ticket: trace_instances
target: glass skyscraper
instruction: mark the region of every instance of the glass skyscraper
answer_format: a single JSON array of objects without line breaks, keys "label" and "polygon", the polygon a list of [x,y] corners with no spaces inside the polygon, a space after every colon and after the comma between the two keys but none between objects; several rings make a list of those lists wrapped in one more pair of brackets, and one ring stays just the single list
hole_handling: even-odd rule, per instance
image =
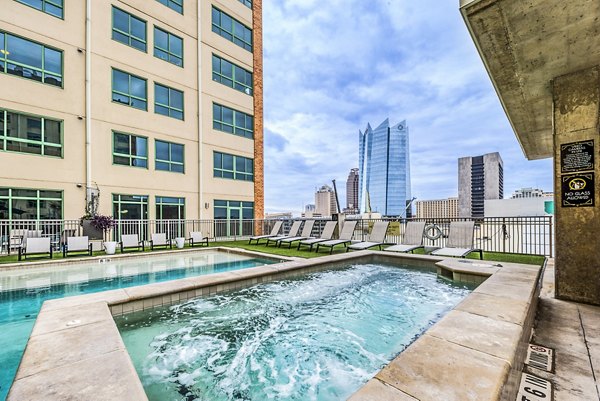
[{"label": "glass skyscraper", "polygon": [[[359,203],[361,213],[370,212],[378,212],[385,216],[392,216],[407,217],[407,206],[412,199],[411,194],[409,149],[409,131],[405,120],[390,127],[388,118],[382,123],[374,131],[369,123],[364,133],[359,130]],[[408,209],[408,218],[413,214]]]}]

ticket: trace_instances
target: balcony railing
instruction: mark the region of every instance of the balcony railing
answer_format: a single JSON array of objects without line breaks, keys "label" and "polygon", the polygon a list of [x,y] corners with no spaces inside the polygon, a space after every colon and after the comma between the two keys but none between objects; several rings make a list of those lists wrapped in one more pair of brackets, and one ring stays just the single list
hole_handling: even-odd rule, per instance
[{"label": "balcony railing", "polygon": [[[475,221],[474,246],[489,252],[500,252],[552,256],[554,251],[553,220],[552,216],[535,216],[533,217],[500,217],[479,219]],[[168,238],[189,237],[190,232],[199,231],[216,241],[246,239],[251,236],[269,233],[277,220],[121,220],[116,222],[116,226],[105,233],[104,240],[119,241],[123,234],[137,234],[141,240],[149,241],[152,233],[167,233]],[[50,237],[55,250],[59,250],[66,237],[84,235],[80,220],[0,220],[0,253],[5,254],[15,252],[26,237]],[[419,219],[426,221],[427,226],[424,241],[425,246],[441,247],[445,245],[451,222],[466,219]],[[386,219],[389,223],[386,241],[392,243],[400,243],[403,238],[407,220],[403,219]],[[376,219],[359,219],[353,235],[354,240],[368,240],[368,234]],[[328,219],[316,219],[311,236],[319,237]],[[287,232],[295,219],[284,220],[283,233]]]}]

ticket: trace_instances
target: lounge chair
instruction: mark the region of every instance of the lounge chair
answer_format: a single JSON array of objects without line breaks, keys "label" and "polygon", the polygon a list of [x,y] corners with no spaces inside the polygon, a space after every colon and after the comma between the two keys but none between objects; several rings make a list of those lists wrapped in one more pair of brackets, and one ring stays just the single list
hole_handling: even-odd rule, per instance
[{"label": "lounge chair", "polygon": [[282,227],[283,221],[279,220],[281,221],[276,221],[270,233],[271,234],[250,237],[249,242],[250,245],[255,240],[258,245],[261,239],[266,239],[271,237],[278,236],[277,235]]},{"label": "lounge chair", "polygon": [[332,254],[334,247],[338,245],[343,245],[347,247],[348,244],[352,242],[352,238],[357,222],[358,221],[345,221],[341,232],[339,236],[339,239],[326,241],[317,243],[316,252],[319,252],[320,247],[330,248],[330,254]]},{"label": "lounge chair", "polygon": [[119,243],[121,251],[122,254],[126,248],[137,248],[137,250],[142,249],[142,251],[145,251],[143,241],[140,241],[138,235],[136,234],[130,234],[128,235],[122,235],[121,238],[121,242]]},{"label": "lounge chair", "polygon": [[481,260],[482,258],[483,260],[482,249],[476,248],[473,247],[474,231],[474,221],[460,221],[456,222],[451,222],[447,241],[445,247],[433,251],[430,255],[439,256],[459,257],[463,258],[473,252],[478,252]]},{"label": "lounge chair", "polygon": [[426,222],[422,221],[411,221],[407,223],[405,231],[404,236],[401,243],[390,247],[385,248],[384,251],[411,253],[413,253],[415,249],[423,248],[423,239],[425,227]]},{"label": "lounge chair", "polygon": [[20,247],[18,251],[18,260],[21,261],[22,257],[25,259],[30,255],[49,254],[49,257],[52,258],[51,239],[48,237],[38,237],[30,238],[24,238],[23,246]]},{"label": "lounge chair", "polygon": [[92,254],[92,245],[89,240],[89,236],[68,236],[64,245],[63,243],[63,257],[67,257],[70,252],[87,252],[90,257]]},{"label": "lounge chair", "polygon": [[313,245],[322,242],[327,241],[332,239],[337,223],[336,221],[328,221],[325,226],[321,235],[319,238],[310,238],[300,241],[296,250],[300,250],[301,246],[309,246],[309,251],[312,251]]},{"label": "lounge chair", "polygon": [[294,222],[290,228],[290,229],[286,235],[283,235],[272,237],[267,238],[267,244],[266,242],[267,247],[272,242],[276,245],[278,245],[278,241],[288,238],[295,237],[297,236],[302,222],[302,221],[297,220],[299,221],[294,221]]},{"label": "lounge chair", "polygon": [[288,244],[290,249],[293,242],[311,238],[311,233],[314,226],[315,220],[305,220],[300,236],[290,237],[282,239],[278,241],[278,245],[280,248],[283,243]]},{"label": "lounge chair", "polygon": [[189,243],[190,246],[193,247],[197,244],[203,245],[204,244],[208,247],[208,243],[209,237],[204,237],[202,236],[202,232],[190,232],[190,238],[188,239]]},{"label": "lounge chair", "polygon": [[166,233],[152,233],[150,243],[152,251],[156,247],[170,247],[172,250],[172,241],[166,237]]},{"label": "lounge chair", "polygon": [[385,239],[387,232],[389,222],[385,221],[378,221],[374,223],[373,227],[369,236],[369,241],[365,241],[349,245],[346,250],[348,252],[351,250],[365,250],[374,247],[378,247],[381,251],[381,247],[386,244]]}]

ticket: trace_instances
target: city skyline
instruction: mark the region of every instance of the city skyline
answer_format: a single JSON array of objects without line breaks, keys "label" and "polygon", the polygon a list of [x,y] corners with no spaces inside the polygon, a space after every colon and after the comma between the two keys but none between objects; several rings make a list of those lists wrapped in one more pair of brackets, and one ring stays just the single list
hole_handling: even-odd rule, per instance
[{"label": "city skyline", "polygon": [[[546,191],[552,191],[552,160],[527,161],[500,104],[455,3],[426,0],[417,3],[394,0],[366,2],[350,0],[343,3],[336,1],[327,2],[284,0],[276,2],[266,2],[264,8],[265,29],[265,205],[267,211],[301,210],[303,204],[311,203],[314,187],[335,179],[342,184],[346,179],[349,169],[358,167],[358,156],[355,149],[357,127],[364,127],[370,121],[380,121],[389,116],[401,115],[411,123],[412,193],[418,199],[436,199],[457,196],[457,160],[460,156],[500,152],[505,163],[505,193],[511,193],[520,187],[539,187]],[[345,199],[344,186],[338,185],[340,199]],[[369,30],[355,28],[369,25]]]}]

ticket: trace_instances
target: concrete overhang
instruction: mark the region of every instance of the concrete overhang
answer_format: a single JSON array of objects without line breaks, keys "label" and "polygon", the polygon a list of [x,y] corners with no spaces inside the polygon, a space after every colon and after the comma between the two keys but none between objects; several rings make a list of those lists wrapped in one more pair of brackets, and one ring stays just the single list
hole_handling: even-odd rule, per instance
[{"label": "concrete overhang", "polygon": [[551,82],[554,78],[591,67],[600,64],[600,1],[596,0],[460,0],[460,10],[525,155],[529,160],[553,157],[553,136],[552,121],[553,103]]}]

